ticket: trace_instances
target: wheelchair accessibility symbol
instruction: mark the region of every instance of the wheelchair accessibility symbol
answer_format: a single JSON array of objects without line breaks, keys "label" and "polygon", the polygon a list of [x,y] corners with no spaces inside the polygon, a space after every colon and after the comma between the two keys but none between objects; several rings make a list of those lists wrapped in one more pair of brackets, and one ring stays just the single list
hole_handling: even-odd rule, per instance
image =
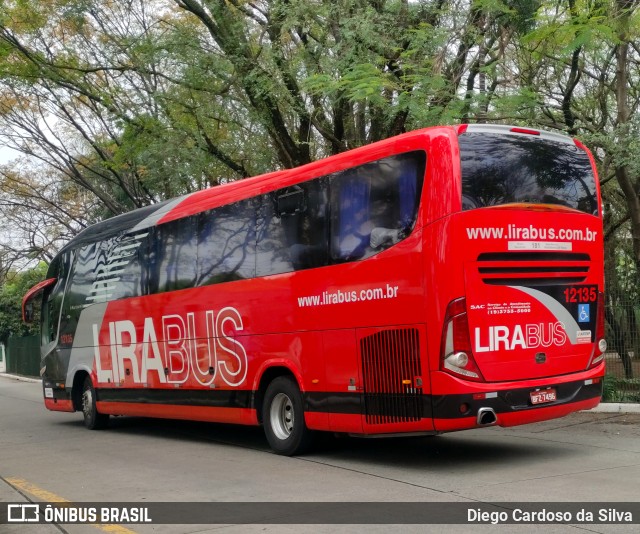
[{"label": "wheelchair accessibility symbol", "polygon": [[590,320],[590,305],[588,304],[579,304],[578,307],[578,322],[583,323],[589,322]]}]

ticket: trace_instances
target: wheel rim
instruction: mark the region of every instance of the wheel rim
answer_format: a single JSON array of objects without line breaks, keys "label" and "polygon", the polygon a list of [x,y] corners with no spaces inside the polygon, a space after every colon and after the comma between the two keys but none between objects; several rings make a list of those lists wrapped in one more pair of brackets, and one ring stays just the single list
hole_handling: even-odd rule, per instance
[{"label": "wheel rim", "polygon": [[276,437],[281,440],[285,440],[290,436],[293,431],[294,425],[294,410],[292,401],[285,393],[278,393],[274,398],[271,404],[270,411],[270,415],[271,427]]},{"label": "wheel rim", "polygon": [[93,400],[92,402],[92,393],[90,389],[88,389],[83,392],[82,403],[83,416],[87,419],[91,417]]}]

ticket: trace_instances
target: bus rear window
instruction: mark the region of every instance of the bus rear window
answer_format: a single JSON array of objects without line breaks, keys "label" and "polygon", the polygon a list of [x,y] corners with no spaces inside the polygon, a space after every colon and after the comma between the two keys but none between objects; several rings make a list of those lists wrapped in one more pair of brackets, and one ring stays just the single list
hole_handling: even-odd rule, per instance
[{"label": "bus rear window", "polygon": [[462,209],[466,210],[512,203],[554,204],[597,215],[598,207],[594,174],[587,153],[575,145],[533,137],[472,132],[459,135],[462,176]]}]

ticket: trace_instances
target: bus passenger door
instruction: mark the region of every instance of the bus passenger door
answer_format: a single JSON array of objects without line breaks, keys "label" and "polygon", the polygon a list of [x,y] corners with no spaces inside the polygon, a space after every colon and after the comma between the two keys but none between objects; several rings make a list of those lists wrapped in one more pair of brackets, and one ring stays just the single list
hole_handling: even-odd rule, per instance
[{"label": "bus passenger door", "polygon": [[64,383],[66,378],[71,345],[69,335],[67,311],[65,307],[65,290],[72,262],[72,253],[68,252],[59,257],[59,264],[51,271],[56,279],[55,284],[46,289],[43,295],[41,326],[41,351],[42,361],[41,365],[44,370],[43,377],[55,382]]},{"label": "bus passenger door", "polygon": [[329,429],[335,432],[362,433],[362,386],[360,368],[358,364],[358,358],[356,340],[356,333],[354,329],[342,329],[340,330],[331,330],[323,332],[323,346],[326,365],[326,385],[324,389],[326,397],[325,402],[326,409],[329,413]]}]

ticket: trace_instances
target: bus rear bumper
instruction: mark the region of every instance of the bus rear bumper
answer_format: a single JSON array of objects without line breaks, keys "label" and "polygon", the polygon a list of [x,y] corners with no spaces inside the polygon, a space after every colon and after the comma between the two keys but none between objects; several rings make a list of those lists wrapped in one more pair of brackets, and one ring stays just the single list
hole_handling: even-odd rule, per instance
[{"label": "bus rear bumper", "polygon": [[[445,432],[496,425],[506,427],[538,422],[561,417],[576,411],[591,409],[598,405],[602,396],[604,364],[595,369],[566,376],[512,383],[464,383],[464,388],[460,388],[463,382],[450,376],[451,380],[457,382],[456,387],[449,383],[451,393],[442,395],[434,394],[432,400],[434,426],[437,432]],[[549,393],[550,400],[539,401],[538,393]],[[438,378],[443,378],[443,372]],[[539,402],[534,404],[534,398]]]},{"label": "bus rear bumper", "polygon": [[518,412],[496,413],[496,423],[493,425],[482,425],[478,424],[476,415],[469,417],[463,417],[454,419],[448,418],[446,419],[434,417],[434,425],[437,431],[443,433],[482,427],[483,426],[496,426],[507,427],[539,422],[562,417],[574,412],[578,411],[591,409],[599,404],[599,396],[598,398],[566,404],[535,408],[526,412]]}]

